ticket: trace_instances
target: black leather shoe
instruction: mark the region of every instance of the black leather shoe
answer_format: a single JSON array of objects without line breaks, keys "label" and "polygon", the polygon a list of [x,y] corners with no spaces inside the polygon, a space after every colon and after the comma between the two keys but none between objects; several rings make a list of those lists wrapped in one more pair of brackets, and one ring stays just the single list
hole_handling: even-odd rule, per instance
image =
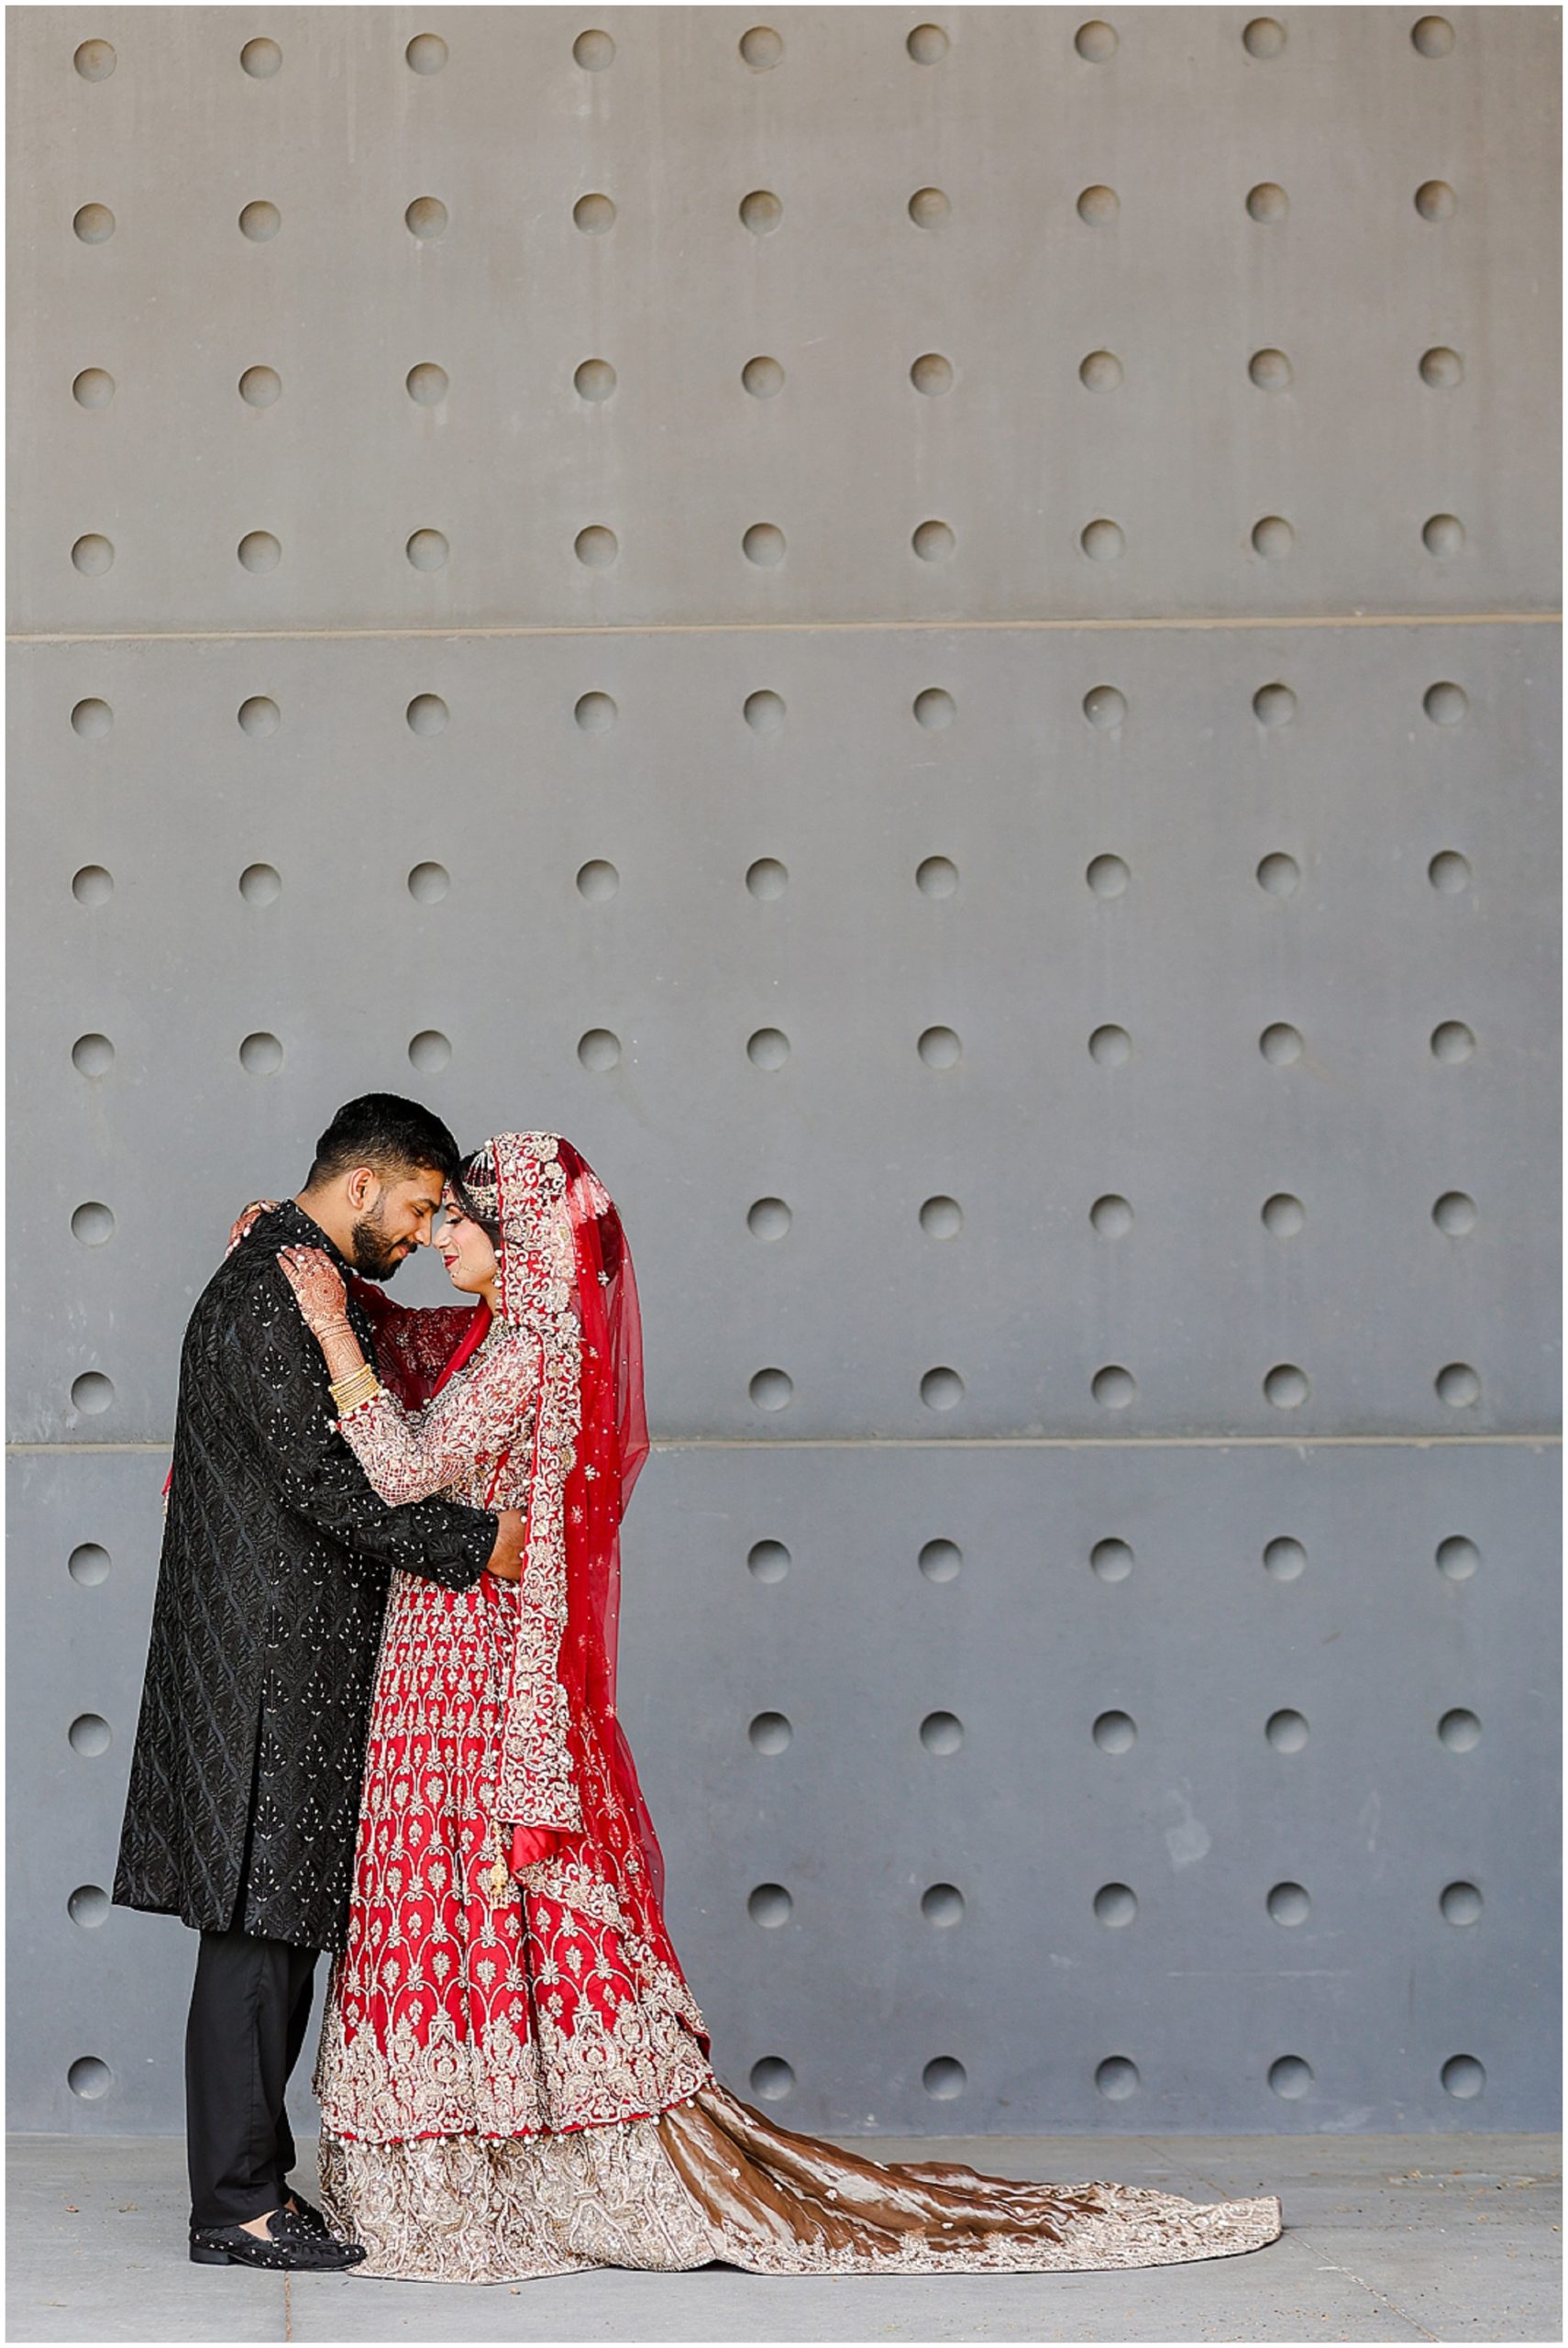
[{"label": "black leather shoe", "polygon": [[284,2186],[286,2198],[279,2214],[281,2220],[287,2220],[298,2230],[310,2236],[333,2239],[332,2230],[323,2212],[296,2189]]},{"label": "black leather shoe", "polygon": [[273,2271],[340,2271],[359,2264],[367,2254],[364,2246],[306,2232],[298,2215],[281,2210],[270,2215],[267,2239],[249,2232],[243,2224],[192,2230],[189,2255],[193,2263],[214,2265],[238,2264]]}]

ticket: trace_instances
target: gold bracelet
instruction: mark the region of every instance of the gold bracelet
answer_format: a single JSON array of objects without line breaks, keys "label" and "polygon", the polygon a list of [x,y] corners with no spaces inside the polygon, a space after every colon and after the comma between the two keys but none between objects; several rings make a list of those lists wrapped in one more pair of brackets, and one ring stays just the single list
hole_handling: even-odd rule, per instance
[{"label": "gold bracelet", "polygon": [[340,1417],[345,1416],[360,1402],[375,1395],[381,1390],[380,1382],[370,1365],[366,1364],[344,1380],[329,1382],[329,1389]]}]

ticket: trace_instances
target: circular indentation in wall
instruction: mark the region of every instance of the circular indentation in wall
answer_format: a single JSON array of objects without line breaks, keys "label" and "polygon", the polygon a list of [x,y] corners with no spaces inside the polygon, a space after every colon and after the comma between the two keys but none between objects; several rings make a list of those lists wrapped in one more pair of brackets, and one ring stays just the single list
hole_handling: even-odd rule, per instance
[{"label": "circular indentation in wall", "polygon": [[1440,1740],[1447,1749],[1457,1752],[1473,1750],[1480,1740],[1481,1725],[1477,1716],[1467,1708],[1455,1708],[1446,1712],[1439,1721],[1437,1733]]},{"label": "circular indentation in wall", "polygon": [[1455,725],[1464,721],[1469,712],[1469,698],[1463,688],[1451,681],[1441,681],[1429,688],[1423,697],[1423,711],[1432,723],[1443,725]]},{"label": "circular indentation in wall", "polygon": [[1131,1749],[1136,1739],[1136,1726],[1132,1717],[1123,1711],[1110,1709],[1098,1716],[1092,1725],[1092,1739],[1098,1749],[1110,1754],[1121,1754]]},{"label": "circular indentation in wall", "polygon": [[1454,45],[1454,30],[1450,21],[1438,14],[1420,17],[1411,28],[1410,39],[1418,52],[1426,58],[1434,59],[1448,56]]},{"label": "circular indentation in wall", "polygon": [[67,1905],[71,1920],[84,1930],[99,1929],[108,1919],[111,1903],[107,1893],[97,1885],[82,1885],[69,1895]]},{"label": "circular indentation in wall", "polygon": [[77,404],[87,410],[97,410],[105,407],[113,399],[116,390],[115,380],[107,371],[94,367],[81,371],[72,381],[72,395]]},{"label": "circular indentation in wall", "polygon": [[1256,869],[1255,877],[1259,885],[1264,892],[1281,899],[1286,899],[1294,895],[1299,887],[1301,879],[1300,868],[1294,857],[1283,852],[1273,852],[1262,859]]},{"label": "circular indentation in wall", "polygon": [[757,1371],[748,1382],[748,1394],[755,1407],[772,1412],[786,1409],[793,1397],[793,1380],[780,1368],[770,1367]]},{"label": "circular indentation in wall", "polygon": [[927,2062],[922,2073],[922,2084],[927,2093],[936,2099],[950,2100],[960,2097],[968,2084],[964,2066],[954,2057],[941,2056]]},{"label": "circular indentation in wall", "polygon": [[266,200],[256,200],[245,205],[238,216],[238,225],[242,234],[250,241],[260,242],[271,240],[279,232],[282,224],[281,212],[275,205]]},{"label": "circular indentation in wall", "polygon": [[923,895],[936,899],[951,896],[958,886],[958,874],[956,866],[945,857],[937,856],[924,858],[916,869],[916,884]]},{"label": "circular indentation in wall", "polygon": [[1120,690],[1110,685],[1100,685],[1091,689],[1084,697],[1082,706],[1084,715],[1090,724],[1102,730],[1114,730],[1120,727],[1126,718],[1128,708],[1126,697]]},{"label": "circular indentation in wall", "polygon": [[1435,1550],[1435,1562],[1440,1571],[1452,1580],[1463,1580],[1472,1577],[1477,1569],[1480,1561],[1477,1545],[1467,1536],[1447,1536]]},{"label": "circular indentation in wall", "polygon": [[240,876],[238,885],[241,895],[249,903],[259,906],[270,904],[277,899],[282,890],[281,877],[275,869],[266,863],[257,863],[247,867]]},{"label": "circular indentation in wall", "polygon": [[1089,1556],[1090,1566],[1098,1578],[1108,1583],[1121,1582],[1130,1577],[1135,1561],[1133,1549],[1128,1542],[1117,1537],[1106,1537],[1094,1544]]},{"label": "circular indentation in wall", "polygon": [[81,1075],[90,1078],[102,1078],[112,1067],[115,1056],[114,1047],[108,1038],[101,1034],[93,1033],[79,1037],[72,1047],[72,1057],[73,1065]]},{"label": "circular indentation in wall", "polygon": [[606,902],[617,892],[619,885],[619,873],[613,864],[604,859],[591,859],[580,868],[576,877],[576,888],[584,900],[591,903]]},{"label": "circular indentation in wall", "polygon": [[1433,1223],[1447,1235],[1457,1237],[1468,1235],[1474,1227],[1478,1216],[1474,1200],[1463,1191],[1450,1191],[1443,1194],[1435,1201],[1431,1211]]},{"label": "circular indentation in wall", "polygon": [[964,1400],[966,1389],[960,1373],[946,1366],[936,1366],[923,1374],[920,1382],[921,1399],[927,1407],[936,1411],[946,1411],[955,1407]]},{"label": "circular indentation in wall", "polygon": [[1095,2073],[1095,2082],[1098,2091],[1109,2100],[1126,2100],[1135,2095],[1141,2083],[1136,2065],[1127,2057],[1107,2057],[1098,2065]]},{"label": "circular indentation in wall", "polygon": [[746,559],[759,567],[775,567],[783,559],[786,550],[786,539],[783,531],[777,526],[767,522],[751,525],[743,535],[742,545]]},{"label": "circular indentation in wall", "polygon": [[1096,1372],[1091,1381],[1091,1391],[1095,1400],[1101,1407],[1116,1410],[1129,1409],[1137,1395],[1136,1382],[1131,1372],[1122,1365],[1106,1365]]},{"label": "circular indentation in wall", "polygon": [[944,1069],[958,1064],[962,1052],[961,1041],[955,1031],[945,1026],[933,1026],[923,1031],[918,1039],[917,1047],[920,1058],[926,1066],[937,1069]]},{"label": "circular indentation in wall", "polygon": [[776,2102],[787,2099],[793,2089],[795,2079],[791,2066],[782,2057],[763,2057],[751,2067],[749,2082],[754,2094],[763,2102]]},{"label": "circular indentation in wall", "polygon": [[782,1066],[789,1058],[790,1047],[788,1038],[781,1030],[770,1026],[756,1030],[748,1038],[746,1047],[748,1059],[754,1066],[767,1069],[775,1069]]},{"label": "circular indentation in wall", "polygon": [[1260,1054],[1271,1064],[1280,1066],[1291,1065],[1299,1060],[1304,1051],[1304,1042],[1299,1031],[1289,1023],[1278,1022],[1270,1024],[1259,1036]]},{"label": "circular indentation in wall", "polygon": [[781,201],[776,194],[768,190],[757,189],[750,192],[743,198],[738,208],[739,218],[750,232],[759,237],[773,233],[781,222],[783,208]]},{"label": "circular indentation in wall", "polygon": [[73,898],[84,906],[94,907],[107,902],[114,892],[113,878],[106,869],[98,865],[88,865],[80,869],[73,877],[72,884]]},{"label": "circular indentation in wall", "polygon": [[276,1073],[282,1064],[283,1049],[278,1038],[269,1033],[259,1031],[247,1036],[241,1042],[238,1055],[242,1066],[250,1075],[268,1076]]},{"label": "circular indentation in wall", "polygon": [[254,365],[247,369],[238,379],[237,387],[240,395],[247,404],[258,409],[269,407],[280,398],[282,386],[280,374],[269,365]]},{"label": "circular indentation in wall", "polygon": [[1428,222],[1441,222],[1452,217],[1458,205],[1455,192],[1450,184],[1437,179],[1423,183],[1417,189],[1413,201],[1419,216]]},{"label": "circular indentation in wall", "polygon": [[1081,192],[1077,204],[1077,216],[1088,225],[1100,227],[1113,224],[1119,216],[1120,201],[1116,192],[1107,185],[1096,184],[1086,188]]},{"label": "circular indentation in wall", "polygon": [[775,358],[765,354],[753,357],[743,368],[741,378],[744,388],[750,395],[761,399],[774,397],[782,387],[786,379],[784,369]]},{"label": "circular indentation in wall", "polygon": [[447,564],[449,555],[449,544],[444,534],[435,528],[422,527],[412,534],[405,543],[405,555],[410,564],[417,570],[426,571],[439,570]]},{"label": "circular indentation in wall", "polygon": [[1286,44],[1286,29],[1273,17],[1262,17],[1250,21],[1243,29],[1242,37],[1243,46],[1249,55],[1261,61],[1270,59],[1281,53]]},{"label": "circular indentation in wall", "polygon": [[955,1714],[947,1711],[934,1711],[924,1717],[921,1722],[919,1732],[920,1740],[925,1750],[935,1755],[945,1756],[955,1753],[963,1745],[965,1733],[962,1722]]},{"label": "circular indentation in wall", "polygon": [[416,404],[428,406],[437,404],[446,398],[449,386],[449,379],[445,370],[434,361],[417,362],[409,370],[405,379],[405,388],[410,398]]},{"label": "circular indentation in wall", "polygon": [[1121,556],[1125,546],[1124,533],[1119,525],[1108,518],[1099,517],[1088,524],[1080,535],[1080,547],[1086,557],[1098,561],[1114,560]]},{"label": "circular indentation in wall", "polygon": [[1268,2085],[1275,2094],[1286,2099],[1297,2099],[1306,2096],[1313,2086],[1314,2077],[1310,2065],[1303,2058],[1294,2055],[1286,2055],[1276,2059],[1270,2066],[1267,2075]]},{"label": "circular indentation in wall", "polygon": [[790,1921],[793,1905],[792,1897],[784,1886],[770,1883],[756,1886],[748,1896],[747,1913],[752,1922],[765,1929],[778,1929]]},{"label": "circular indentation in wall", "polygon": [[615,369],[606,360],[590,359],[580,363],[574,372],[574,387],[580,397],[591,404],[600,404],[607,400],[615,390],[618,379]]},{"label": "circular indentation in wall", "polygon": [[72,1578],[82,1587],[99,1587],[107,1578],[111,1565],[110,1554],[100,1544],[85,1543],[74,1547],[68,1559],[68,1570]]},{"label": "circular indentation in wall", "polygon": [[950,1929],[961,1922],[965,1915],[966,1904],[962,1892],[954,1885],[947,1883],[932,1884],[922,1894],[920,1902],[921,1912],[925,1921],[935,1929]]},{"label": "circular indentation in wall", "polygon": [[408,1047],[408,1058],[414,1069],[424,1074],[436,1074],[446,1069],[452,1057],[452,1047],[448,1038],[439,1031],[427,1030],[417,1033],[411,1040]]},{"label": "circular indentation in wall", "polygon": [[405,48],[405,61],[412,71],[423,76],[432,75],[443,70],[448,60],[447,44],[440,36],[433,33],[423,33],[411,38]]},{"label": "circular indentation in wall", "polygon": [[1260,724],[1271,730],[1293,722],[1297,711],[1297,697],[1293,690],[1282,682],[1275,681],[1259,688],[1253,696],[1252,708]]},{"label": "circular indentation in wall", "polygon": [[1441,2077],[1441,2083],[1447,2092],[1460,2099],[1469,2099],[1480,2095],[1485,2088],[1485,2076],[1484,2066],[1475,2058],[1466,2054],[1449,2058],[1442,2066]]},{"label": "circular indentation in wall", "polygon": [[1433,1031],[1430,1039],[1430,1048],[1433,1058],[1445,1064],[1460,1064],[1471,1058],[1475,1050],[1475,1038],[1474,1033],[1465,1023],[1458,1021],[1442,1022]]},{"label": "circular indentation in wall", "polygon": [[1125,1064],[1131,1055],[1131,1039],[1127,1031],[1117,1024],[1105,1024],[1091,1032],[1088,1046],[1091,1058],[1101,1067],[1113,1067]]},{"label": "circular indentation in wall", "polygon": [[955,703],[952,695],[941,687],[929,687],[917,693],[911,705],[913,716],[921,725],[930,730],[944,730],[953,724],[955,714]]},{"label": "circular indentation in wall", "polygon": [[927,352],[920,356],[912,362],[910,371],[910,380],[918,393],[929,397],[944,396],[952,389],[955,372],[949,360],[940,353]]},{"label": "circular indentation in wall", "polygon": [[749,694],[745,701],[743,712],[746,723],[753,731],[761,734],[769,734],[780,730],[785,718],[787,704],[780,695],[769,690],[761,690]]},{"label": "circular indentation in wall", "polygon": [[1473,1406],[1480,1397],[1481,1382],[1474,1367],[1463,1362],[1446,1364],[1439,1372],[1434,1382],[1436,1393],[1443,1402],[1453,1409]]},{"label": "circular indentation in wall", "polygon": [[96,244],[106,241],[115,233],[116,218],[109,207],[95,202],[83,205],[74,213],[72,225],[75,235],[84,244]]},{"label": "circular indentation in wall", "polygon": [[100,698],[90,697],[74,703],[71,714],[71,723],[74,731],[82,737],[91,739],[103,737],[110,732],[113,723],[113,713],[110,705]]},{"label": "circular indentation in wall", "polygon": [[939,1584],[956,1579],[962,1566],[962,1552],[958,1545],[949,1539],[939,1538],[926,1542],[920,1550],[918,1561],[921,1572],[929,1581]]},{"label": "circular indentation in wall", "polygon": [[1118,37],[1113,27],[1103,20],[1088,20],[1079,27],[1075,37],[1075,47],[1078,55],[1088,61],[1097,63],[1107,61],[1114,54],[1118,45]]},{"label": "circular indentation in wall", "polygon": [[95,2056],[82,2056],[73,2061],[68,2069],[68,2084],[72,2092],[81,2099],[91,2101],[101,2099],[107,2091],[112,2082],[112,2073],[107,2064]]},{"label": "circular indentation in wall", "polygon": [[766,26],[756,26],[742,34],[738,44],[739,55],[747,65],[757,71],[770,70],[778,65],[784,53],[784,43],[776,29]]},{"label": "circular indentation in wall", "polygon": [[618,705],[609,694],[596,690],[580,696],[574,706],[574,717],[579,727],[585,732],[597,733],[609,730],[615,725],[618,715]]},{"label": "circular indentation in wall", "polygon": [[578,1057],[583,1068],[591,1072],[605,1072],[618,1065],[621,1058],[621,1043],[612,1030],[595,1028],[582,1033],[577,1047]]},{"label": "circular indentation in wall", "polygon": [[1430,517],[1423,526],[1422,535],[1423,543],[1430,554],[1441,559],[1453,559],[1463,550],[1466,536],[1463,524],[1456,516],[1447,514],[1438,514]]},{"label": "circular indentation in wall", "polygon": [[72,1234],[80,1243],[91,1246],[104,1246],[113,1235],[116,1222],[112,1212],[105,1204],[96,1201],[81,1203],[73,1212],[71,1218]]},{"label": "circular indentation in wall", "polygon": [[767,1584],[778,1583],[787,1577],[791,1561],[790,1553],[787,1545],[776,1540],[765,1539],[753,1545],[747,1554],[747,1568],[752,1577],[758,1581]]},{"label": "circular indentation in wall", "polygon": [[1439,1897],[1440,1912],[1450,1924],[1461,1928],[1472,1926],[1479,1921],[1484,1906],[1482,1896],[1474,1885],[1466,1881],[1456,1881],[1446,1885]]},{"label": "circular indentation in wall", "polygon": [[416,198],[409,204],[404,212],[405,225],[415,238],[424,241],[436,239],[443,235],[448,224],[448,212],[444,203],[433,196],[426,195]]},{"label": "circular indentation in wall", "polygon": [[73,63],[76,72],[84,81],[98,82],[107,79],[114,73],[117,61],[116,50],[109,41],[100,39],[91,39],[81,43],[74,51]]},{"label": "circular indentation in wall", "polygon": [[788,869],[778,859],[765,858],[756,860],[748,869],[745,875],[745,884],[749,892],[756,898],[765,901],[775,900],[784,893],[788,884]]},{"label": "circular indentation in wall", "polygon": [[1259,224],[1272,225],[1283,222],[1288,216],[1289,201],[1285,189],[1276,183],[1262,182],[1250,189],[1246,198],[1246,208],[1250,216]]},{"label": "circular indentation in wall", "polygon": [[105,574],[114,563],[116,551],[112,542],[103,534],[88,533],[78,538],[72,547],[72,562],[82,575],[94,577]]},{"label": "circular indentation in wall", "polygon": [[245,72],[253,79],[262,80],[271,78],[280,71],[282,61],[282,53],[278,42],[265,37],[258,37],[247,41],[240,51],[240,63]]},{"label": "circular indentation in wall", "polygon": [[414,866],[409,872],[406,884],[410,894],[416,902],[423,903],[440,903],[450,891],[450,877],[447,869],[436,861],[425,861]]},{"label": "circular indentation in wall", "polygon": [[281,714],[278,704],[268,696],[251,696],[242,703],[237,713],[237,721],[242,731],[254,737],[268,737],[278,730],[281,721]]},{"label": "circular indentation in wall", "polygon": [[1254,353],[1249,362],[1249,377],[1255,387],[1270,393],[1279,392],[1288,387],[1293,379],[1293,369],[1286,353],[1275,348],[1265,348]]},{"label": "circular indentation in wall", "polygon": [[595,235],[606,233],[613,225],[616,216],[616,208],[612,199],[602,193],[594,192],[584,194],[573,206],[573,221],[581,233]]},{"label": "circular indentation in wall", "polygon": [[933,1238],[947,1239],[956,1236],[963,1227],[963,1213],[957,1200],[944,1194],[935,1194],[923,1201],[919,1211],[919,1222],[923,1232]]},{"label": "circular indentation in wall", "polygon": [[1092,1908],[1098,1922],[1110,1929],[1124,1929],[1135,1920],[1138,1911],[1137,1896],[1129,1886],[1120,1883],[1110,1883],[1099,1888],[1094,1895]]},{"label": "circular indentation in wall", "polygon": [[1100,1236],[1115,1239],[1123,1236],[1132,1226],[1133,1213],[1128,1200],[1120,1194],[1103,1194],[1093,1202],[1089,1211],[1090,1224]]},{"label": "circular indentation in wall", "polygon": [[792,1742],[793,1729],[787,1716],[778,1711],[765,1711],[755,1716],[748,1725],[748,1740],[754,1750],[765,1755],[775,1755],[783,1753]]},{"label": "circular indentation in wall", "polygon": [[617,537],[613,530],[602,524],[585,526],[574,539],[574,550],[580,563],[588,568],[602,569],[612,567],[618,558],[619,547]]},{"label": "circular indentation in wall", "polygon": [[96,1757],[107,1750],[111,1741],[111,1733],[108,1722],[96,1713],[83,1713],[71,1722],[68,1733],[70,1744],[77,1754],[85,1757]]},{"label": "circular indentation in wall", "polygon": [[945,562],[951,559],[955,549],[955,534],[946,523],[934,518],[926,520],[917,526],[911,537],[911,548],[919,559],[929,563]]},{"label": "circular indentation in wall", "polygon": [[1309,1394],[1309,1380],[1298,1366],[1287,1362],[1272,1366],[1263,1379],[1263,1390],[1267,1401],[1275,1408],[1294,1409],[1305,1403]]},{"label": "circular indentation in wall", "polygon": [[1453,390],[1463,382],[1464,370],[1462,356],[1449,347],[1437,346],[1424,352],[1419,364],[1419,371],[1422,380],[1429,387],[1441,390]]},{"label": "circular indentation in wall", "polygon": [[1468,888],[1472,876],[1470,864],[1464,856],[1456,851],[1441,851],[1432,858],[1428,868],[1428,877],[1432,887],[1440,893],[1453,895],[1461,894]]},{"label": "circular indentation in wall", "polygon": [[949,198],[943,191],[933,186],[926,186],[916,191],[910,198],[908,207],[909,216],[917,227],[930,230],[941,227],[950,216],[951,207]]},{"label": "circular indentation in wall", "polygon": [[1251,532],[1251,542],[1253,548],[1260,556],[1269,559],[1284,559],[1292,552],[1295,541],[1294,526],[1285,518],[1277,515],[1268,515],[1259,519]]},{"label": "circular indentation in wall", "polygon": [[81,1375],[72,1383],[71,1399],[73,1406],[82,1416],[96,1416],[105,1413],[113,1406],[115,1392],[112,1381],[102,1372],[91,1371]]},{"label": "circular indentation in wall", "polygon": [[616,45],[613,38],[605,31],[595,28],[582,31],[574,41],[572,53],[575,61],[583,70],[593,72],[606,71],[614,60]]},{"label": "circular indentation in wall", "polygon": [[787,1202],[779,1198],[771,1196],[756,1200],[747,1211],[746,1221],[748,1229],[754,1237],[765,1242],[774,1242],[786,1235],[791,1226],[792,1215]]},{"label": "circular indentation in wall", "polygon": [[1099,897],[1109,899],[1120,896],[1128,887],[1130,877],[1129,867],[1120,856],[1107,853],[1094,858],[1086,869],[1086,880],[1091,892]]},{"label": "circular indentation in wall", "polygon": [[252,573],[266,573],[275,570],[281,561],[282,548],[279,539],[268,531],[248,532],[239,542],[237,550],[237,558],[241,565]]},{"label": "circular indentation in wall", "polygon": [[1265,1902],[1266,1912],[1276,1924],[1286,1928],[1296,1928],[1307,1921],[1310,1911],[1310,1899],[1305,1888],[1297,1883],[1286,1881],[1275,1884],[1267,1893]]},{"label": "circular indentation in wall", "polygon": [[405,721],[410,730],[417,735],[429,736],[443,732],[449,722],[449,708],[443,699],[435,693],[422,693],[414,697],[406,706]]},{"label": "circular indentation in wall", "polygon": [[1275,1536],[1266,1544],[1262,1554],[1262,1562],[1266,1572],[1275,1579],[1286,1582],[1299,1578],[1305,1569],[1307,1558],[1304,1544],[1291,1536]]},{"label": "circular indentation in wall", "polygon": [[1282,1753],[1293,1753],[1303,1749],[1309,1738],[1309,1722],[1297,1710],[1284,1708],[1270,1715],[1265,1724],[1265,1738],[1272,1748]]},{"label": "circular indentation in wall", "polygon": [[1096,393],[1109,392],[1120,387],[1125,378],[1122,363],[1117,355],[1108,350],[1099,349],[1087,355],[1079,366],[1079,379],[1086,388]]},{"label": "circular indentation in wall", "polygon": [[927,22],[911,29],[906,38],[906,48],[909,55],[915,61],[924,64],[932,64],[941,61],[947,53],[950,42],[946,32],[939,26]]}]

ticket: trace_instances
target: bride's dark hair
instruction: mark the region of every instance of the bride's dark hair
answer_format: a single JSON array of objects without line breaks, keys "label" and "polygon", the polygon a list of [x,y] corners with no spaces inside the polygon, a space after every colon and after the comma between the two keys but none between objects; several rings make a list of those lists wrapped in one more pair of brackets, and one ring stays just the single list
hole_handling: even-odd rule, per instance
[{"label": "bride's dark hair", "polygon": [[450,1180],[450,1188],[463,1214],[484,1231],[493,1248],[499,1255],[502,1237],[500,1223],[487,1202],[495,1197],[495,1169],[488,1146],[469,1154]]}]

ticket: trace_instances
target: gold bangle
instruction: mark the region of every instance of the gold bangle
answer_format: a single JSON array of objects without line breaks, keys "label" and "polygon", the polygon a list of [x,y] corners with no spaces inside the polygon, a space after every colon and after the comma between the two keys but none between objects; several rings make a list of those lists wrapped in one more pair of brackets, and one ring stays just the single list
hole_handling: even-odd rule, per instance
[{"label": "gold bangle", "polygon": [[372,1397],[381,1390],[380,1383],[373,1369],[367,1364],[343,1380],[329,1382],[329,1390],[341,1418],[360,1402]]}]

